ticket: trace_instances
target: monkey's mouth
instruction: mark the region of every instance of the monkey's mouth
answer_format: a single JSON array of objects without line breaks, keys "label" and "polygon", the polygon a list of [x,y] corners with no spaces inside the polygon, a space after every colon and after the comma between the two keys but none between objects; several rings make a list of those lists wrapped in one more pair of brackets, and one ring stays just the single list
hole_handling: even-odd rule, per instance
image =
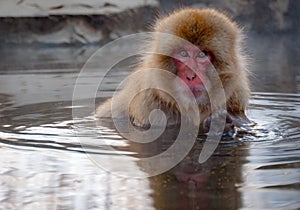
[{"label": "monkey's mouth", "polygon": [[198,97],[201,96],[204,90],[204,86],[200,86],[198,87],[190,87],[191,92],[193,93],[194,97]]}]

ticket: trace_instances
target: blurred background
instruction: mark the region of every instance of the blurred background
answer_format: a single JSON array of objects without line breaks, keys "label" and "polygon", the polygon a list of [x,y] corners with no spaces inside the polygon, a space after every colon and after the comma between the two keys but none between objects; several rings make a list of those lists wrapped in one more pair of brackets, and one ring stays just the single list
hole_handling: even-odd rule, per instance
[{"label": "blurred background", "polygon": [[[251,71],[254,76],[252,80],[254,91],[264,91],[299,92],[299,72],[300,31],[299,20],[300,2],[296,0],[266,0],[262,1],[248,0],[204,0],[200,1],[194,0],[181,1],[161,0],[132,0],[127,2],[118,0],[89,0],[84,2],[75,0],[48,1],[44,0],[0,0],[0,53],[2,70],[12,68],[24,68],[23,66],[41,65],[45,62],[39,62],[40,58],[46,51],[40,47],[44,46],[48,48],[49,57],[54,56],[66,65],[79,68],[95,50],[85,47],[89,45],[100,46],[109,41],[128,34],[145,31],[149,31],[151,25],[155,22],[156,18],[169,12],[184,7],[209,7],[216,8],[226,13],[242,26],[247,36],[246,42],[247,50],[252,59]],[[81,56],[73,52],[65,53],[70,47],[82,48],[77,52]],[[64,49],[51,51],[54,47]]]}]

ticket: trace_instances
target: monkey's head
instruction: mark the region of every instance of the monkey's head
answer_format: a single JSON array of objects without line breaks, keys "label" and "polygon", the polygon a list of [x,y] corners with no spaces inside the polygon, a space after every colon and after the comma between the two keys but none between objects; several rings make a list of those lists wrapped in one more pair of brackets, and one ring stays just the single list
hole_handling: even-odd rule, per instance
[{"label": "monkey's head", "polygon": [[[215,85],[210,82],[214,76],[211,71],[215,71],[223,86],[226,94],[230,95],[230,83],[239,72],[238,68],[239,52],[239,44],[240,30],[237,25],[226,16],[212,9],[185,9],[174,13],[160,20],[155,27],[156,32],[173,35],[168,38],[168,36],[162,36],[158,34],[154,39],[154,51],[158,53],[153,58],[158,65],[152,67],[161,68],[170,71],[179,77],[188,86],[195,97],[199,105],[208,106],[211,101],[207,93],[209,88],[212,93]],[[179,41],[175,37],[179,37]]]}]

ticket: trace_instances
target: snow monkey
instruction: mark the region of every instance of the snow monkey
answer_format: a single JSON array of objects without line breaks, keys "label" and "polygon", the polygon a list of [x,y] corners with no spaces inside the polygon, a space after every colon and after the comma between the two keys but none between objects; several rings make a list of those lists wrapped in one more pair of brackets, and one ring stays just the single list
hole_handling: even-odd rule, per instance
[{"label": "snow monkey", "polygon": [[[197,102],[197,108],[200,114],[200,126],[205,125],[210,118],[220,107],[224,107],[227,114],[226,122],[232,125],[238,126],[242,123],[246,123],[250,122],[246,116],[245,113],[250,95],[250,91],[247,70],[247,63],[242,47],[242,32],[238,25],[228,17],[222,13],[213,9],[191,9],[187,8],[176,11],[165,17],[158,20],[154,27],[154,31],[158,33],[153,39],[149,46],[152,53],[145,54],[132,74],[139,72],[136,76],[132,76],[128,81],[123,90],[119,92],[112,98],[108,100],[97,108],[96,113],[97,117],[102,118],[110,118],[112,115],[112,106],[117,116],[127,115],[135,126],[145,127],[149,126],[149,115],[153,109],[163,110],[168,119],[173,119],[176,123],[180,123],[180,116],[184,115],[188,116],[190,103],[192,99]],[[182,42],[172,38],[167,38],[159,34],[169,34],[178,37]],[[222,88],[217,88],[214,82],[216,75]],[[182,101],[184,109],[180,110],[177,99]],[[175,78],[179,78],[184,85],[179,85],[175,82]],[[218,97],[223,90],[224,101]],[[135,97],[128,97],[133,94]]]}]

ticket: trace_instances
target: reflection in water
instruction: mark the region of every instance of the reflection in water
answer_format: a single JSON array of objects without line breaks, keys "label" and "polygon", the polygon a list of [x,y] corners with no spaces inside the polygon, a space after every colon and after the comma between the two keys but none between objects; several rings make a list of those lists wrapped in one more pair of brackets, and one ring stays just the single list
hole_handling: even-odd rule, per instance
[{"label": "reflection in water", "polygon": [[[65,151],[59,151],[51,149],[34,150],[26,147],[18,148],[1,148],[1,153],[5,159],[1,161],[1,168],[0,173],[1,179],[0,184],[1,188],[0,193],[1,205],[1,209],[109,209],[112,207],[120,209],[124,208],[129,209],[136,207],[140,209],[152,209],[152,202],[149,196],[151,191],[147,180],[127,179],[110,175],[109,173],[98,168],[83,154]],[[140,195],[135,197],[129,195]]]},{"label": "reflection in water", "polygon": [[[100,166],[98,156],[101,161],[106,160],[108,164],[127,170],[136,176],[143,171],[138,161],[140,156],[152,155],[168,148],[172,142],[164,141],[157,141],[150,145],[141,147],[126,140],[112,130],[95,128],[95,119],[90,117],[74,123],[68,113],[70,109],[69,102],[61,103],[49,103],[19,106],[13,109],[8,108],[1,111],[5,118],[1,118],[1,154],[5,157],[0,164],[1,188],[0,195],[1,205],[8,209],[21,208],[35,208],[96,209],[124,208],[149,209],[202,209],[275,208],[288,207],[293,209],[300,207],[299,191],[300,179],[300,133],[298,128],[300,96],[296,94],[282,94],[254,93],[249,114],[258,124],[250,130],[248,135],[234,139],[222,141],[215,153],[208,161],[201,165],[197,163],[198,157],[203,145],[203,139],[199,137],[189,155],[175,167],[164,174],[147,179],[129,179],[116,176],[96,166]],[[74,136],[74,126],[81,126],[81,131],[79,138],[85,137],[79,141],[78,137]],[[163,139],[172,139],[175,132],[169,132]],[[105,149],[109,145],[115,149],[115,154]],[[32,110],[35,110],[34,122],[32,122]],[[92,161],[84,154],[93,157]],[[80,143],[85,145],[81,147]]]},{"label": "reflection in water", "polygon": [[[5,158],[0,162],[1,189],[0,194],[1,208],[8,209],[91,209],[109,209],[112,207],[119,209],[123,208],[130,209],[135,208],[144,209],[145,204],[147,209],[152,209],[152,201],[150,197],[151,190],[147,179],[128,179],[116,176],[112,176],[109,172],[95,166],[92,161],[88,159],[78,140],[71,128],[73,122],[67,120],[59,123],[36,125],[18,126],[3,126],[0,133],[1,139],[1,153]],[[88,152],[97,155],[109,156],[110,164],[119,164],[119,162],[115,162],[113,156],[119,157],[119,155],[107,153],[98,143],[97,148],[92,146]],[[127,163],[128,170],[139,172],[137,166],[133,163]],[[113,142],[112,134],[108,134],[109,141]],[[14,117],[16,110],[11,112],[11,117]],[[61,107],[61,114],[65,113],[63,107]],[[117,145],[123,146],[121,139]],[[26,113],[25,107],[19,107]],[[48,104],[49,108],[55,104]],[[139,195],[133,197],[127,195]],[[47,117],[47,113],[43,117]]]},{"label": "reflection in water", "polygon": [[[282,93],[254,92],[248,116],[257,123],[248,134],[231,139],[223,140],[211,158],[203,164],[198,164],[197,160],[203,145],[203,137],[199,137],[189,154],[176,166],[163,174],[149,178],[135,179],[118,176],[107,171],[107,164],[115,170],[126,170],[134,176],[144,176],[145,172],[139,161],[141,157],[147,157],[168,149],[176,132],[170,130],[158,140],[148,145],[135,144],[125,139],[114,130],[98,126],[91,112],[87,113],[85,118],[72,120],[72,109],[82,109],[86,107],[72,107],[72,93],[78,70],[75,64],[66,65],[59,56],[50,57],[44,56],[43,59],[49,58],[51,64],[48,70],[40,70],[48,66],[42,62],[37,61],[37,66],[32,64],[27,68],[23,66],[16,68],[21,62],[2,64],[4,70],[0,72],[0,152],[3,158],[0,163],[0,209],[174,209],[300,209],[300,133],[299,128],[300,100],[296,71],[287,73],[296,74],[296,78],[289,87],[275,79],[270,73],[263,72],[262,75],[271,77],[277,89],[286,88]],[[105,82],[103,93],[98,99],[99,103],[112,93],[116,85],[127,73],[128,69],[117,66],[117,70]],[[268,85],[263,90],[265,79],[254,85],[259,91],[270,90],[272,86]],[[64,49],[62,54],[78,56],[85,54],[81,51],[68,51]],[[61,61],[54,69],[52,61],[57,59]],[[14,58],[4,57],[4,63],[8,60]],[[108,150],[108,145],[115,150]],[[55,53],[60,52],[56,48]]]}]

